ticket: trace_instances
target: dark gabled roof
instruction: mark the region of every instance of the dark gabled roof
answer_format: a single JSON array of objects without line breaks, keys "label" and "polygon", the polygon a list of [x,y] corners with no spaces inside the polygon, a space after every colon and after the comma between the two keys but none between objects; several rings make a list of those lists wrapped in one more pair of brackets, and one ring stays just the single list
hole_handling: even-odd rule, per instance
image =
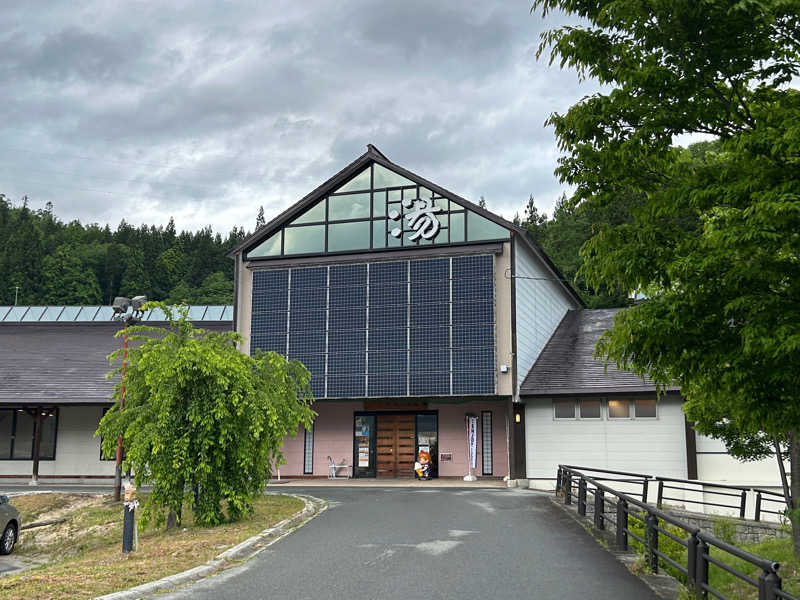
[{"label": "dark gabled roof", "polygon": [[[100,322],[79,323],[0,323],[0,404],[109,404],[112,395],[114,382],[104,378],[111,368],[107,356],[122,345],[121,338],[115,338],[114,334],[120,327],[118,323]],[[216,331],[231,330],[231,322],[202,322],[201,328]]]},{"label": "dark gabled roof", "polygon": [[542,260],[553,275],[564,287],[572,298],[581,306],[585,306],[584,302],[555,265],[528,233],[527,230],[410,171],[392,162],[372,144],[367,144],[367,151],[289,208],[258,229],[231,249],[227,255],[232,258],[243,250],[251,248],[274,233],[278,228],[303,212],[332,191],[342,185],[373,162],[401,175],[417,184],[427,188],[452,201],[507,229],[520,240],[538,257]]},{"label": "dark gabled roof", "polygon": [[[656,392],[656,385],[647,378],[643,379],[631,372],[617,369],[613,364],[604,365],[603,360],[594,358],[594,348],[602,333],[612,326],[614,316],[620,309],[574,310],[568,311],[544,348],[520,387],[521,397],[542,396],[600,394],[635,392]],[[667,391],[678,391],[677,387]]]}]

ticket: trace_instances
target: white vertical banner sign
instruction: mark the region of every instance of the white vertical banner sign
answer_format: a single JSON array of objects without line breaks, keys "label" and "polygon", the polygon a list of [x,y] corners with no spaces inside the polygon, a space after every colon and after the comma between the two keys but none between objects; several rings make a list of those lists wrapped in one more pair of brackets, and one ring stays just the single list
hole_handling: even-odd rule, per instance
[{"label": "white vertical banner sign", "polygon": [[473,415],[466,415],[467,436],[468,448],[468,460],[469,472],[463,479],[466,481],[476,481],[476,478],[471,471],[477,467],[477,416]]},{"label": "white vertical banner sign", "polygon": [[471,469],[475,469],[477,466],[477,417],[470,415],[468,423],[469,454],[469,465]]}]

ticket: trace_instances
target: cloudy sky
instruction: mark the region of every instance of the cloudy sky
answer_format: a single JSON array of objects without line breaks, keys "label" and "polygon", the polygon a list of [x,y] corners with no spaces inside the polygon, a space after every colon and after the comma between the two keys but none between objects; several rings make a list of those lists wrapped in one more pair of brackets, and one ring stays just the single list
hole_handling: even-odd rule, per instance
[{"label": "cloudy sky", "polygon": [[51,201],[60,219],[116,224],[123,218],[133,223],[164,224],[173,215],[180,230],[210,226],[224,233],[236,224],[252,230],[259,206],[263,205],[268,220],[362,153],[371,142],[390,159],[470,199],[486,198],[489,208],[509,218],[522,209],[530,193],[547,212],[564,188],[552,174],[558,154],[552,130],[542,124],[552,111],[562,111],[594,89],[591,83],[580,85],[575,74],[535,59],[541,31],[559,24],[558,18],[529,14],[530,0],[479,2],[340,2],[183,2],[9,3],[0,14],[0,136],[0,191],[16,202],[25,194],[36,209]]}]

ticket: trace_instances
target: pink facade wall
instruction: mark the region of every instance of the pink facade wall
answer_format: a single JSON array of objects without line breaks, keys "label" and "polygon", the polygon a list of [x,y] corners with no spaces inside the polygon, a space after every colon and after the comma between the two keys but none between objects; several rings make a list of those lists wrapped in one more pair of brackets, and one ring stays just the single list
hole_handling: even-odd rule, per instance
[{"label": "pink facade wall", "polygon": [[[508,475],[508,466],[505,401],[485,401],[464,403],[429,403],[428,410],[438,411],[438,434],[439,453],[452,453],[452,461],[439,464],[439,476],[464,476],[467,472],[467,447],[465,423],[465,414],[472,413],[479,417],[477,468],[475,474],[480,477],[482,473],[482,449],[481,411],[492,411],[493,477]],[[353,464],[353,427],[354,413],[364,409],[364,402],[317,402],[313,408],[318,414],[314,426],[313,476],[328,476],[328,456],[332,457],[337,463]],[[281,476],[297,477],[303,476],[304,432],[302,427],[295,438],[287,437],[284,443],[283,451],[287,464],[280,466]]]},{"label": "pink facade wall", "polygon": [[482,459],[483,455],[481,421],[481,411],[492,411],[492,437],[493,463],[492,476],[504,476],[508,474],[508,464],[505,402],[474,402],[459,404],[429,404],[430,410],[438,410],[439,444],[439,453],[453,453],[452,462],[439,462],[439,476],[465,476],[468,471],[468,461],[465,417],[468,412],[478,416],[478,446],[477,467],[474,474],[480,477],[482,473]]},{"label": "pink facade wall", "polygon": [[[331,456],[337,464],[343,462],[352,466],[353,456],[353,439],[354,413],[363,410],[363,402],[318,402],[313,405],[313,409],[318,413],[314,423],[313,466],[313,476],[328,476],[328,457]],[[280,466],[281,476],[303,476],[304,440],[304,430],[302,426],[294,440],[290,437],[285,438],[283,451],[287,464]]]}]

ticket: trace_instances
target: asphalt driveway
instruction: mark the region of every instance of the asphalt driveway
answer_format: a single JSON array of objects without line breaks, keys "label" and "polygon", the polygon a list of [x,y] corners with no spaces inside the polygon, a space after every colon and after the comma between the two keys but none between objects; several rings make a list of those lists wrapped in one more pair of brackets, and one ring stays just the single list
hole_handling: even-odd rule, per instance
[{"label": "asphalt driveway", "polygon": [[291,492],[306,493],[326,499],[331,507],[306,525],[241,566],[158,598],[227,599],[275,598],[320,600],[348,598],[394,600],[454,598],[458,600],[496,598],[608,600],[651,600],[657,597],[546,497],[526,490],[491,489],[318,487],[306,489],[292,487]]}]

